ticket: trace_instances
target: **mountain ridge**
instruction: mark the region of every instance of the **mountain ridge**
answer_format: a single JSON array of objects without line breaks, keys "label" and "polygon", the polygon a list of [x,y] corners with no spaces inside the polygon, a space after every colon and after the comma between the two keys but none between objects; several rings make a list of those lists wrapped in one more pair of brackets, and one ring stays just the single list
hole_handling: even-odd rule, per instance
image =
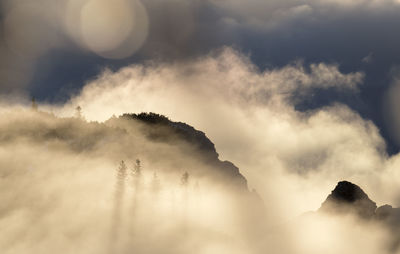
[{"label": "mountain ridge", "polygon": [[357,185],[348,181],[340,181],[322,204],[318,211],[319,212],[339,215],[348,214],[353,214],[362,219],[392,222],[396,222],[396,224],[400,224],[400,208],[394,208],[390,205],[386,204],[378,207],[375,202],[371,200],[367,194]]}]

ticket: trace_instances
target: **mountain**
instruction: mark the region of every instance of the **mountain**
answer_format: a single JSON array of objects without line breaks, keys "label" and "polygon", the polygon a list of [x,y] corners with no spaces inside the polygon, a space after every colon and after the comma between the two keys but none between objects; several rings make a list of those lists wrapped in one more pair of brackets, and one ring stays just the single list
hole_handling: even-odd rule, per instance
[{"label": "mountain", "polygon": [[125,160],[129,163],[134,163],[136,159],[140,159],[148,168],[159,173],[173,173],[182,174],[187,171],[194,178],[207,178],[220,185],[230,186],[238,190],[248,191],[247,182],[236,166],[228,161],[221,161],[213,143],[207,137],[204,133],[185,123],[171,121],[166,117],[155,113],[125,114],[119,117],[113,117],[104,123],[88,122],[78,118],[60,118],[48,113],[21,110],[12,112],[3,116],[7,121],[0,122],[0,145],[5,146],[18,143],[25,143],[26,147],[37,146],[45,148],[45,152],[54,152],[80,154],[95,158],[100,157],[116,164],[121,160]]},{"label": "mountain", "polygon": [[364,219],[372,219],[382,221],[400,222],[400,208],[394,208],[390,205],[385,205],[378,207],[375,202],[371,200],[365,192],[357,185],[347,181],[340,181],[336,186],[332,192],[328,196],[321,206],[319,212],[335,214],[344,214],[348,213],[356,215]]},{"label": "mountain", "polygon": [[165,116],[150,112],[151,113],[129,114],[124,114],[117,119],[107,121],[106,124],[112,124],[119,121],[126,121],[131,123],[135,122],[139,122],[143,124],[140,128],[147,138],[153,142],[157,142],[169,144],[177,144],[177,141],[183,141],[196,150],[196,156],[200,156],[206,164],[213,168],[214,171],[222,177],[230,179],[233,184],[238,188],[247,189],[247,181],[239,171],[239,168],[229,161],[220,161],[215,146],[207,137],[204,132],[200,131],[185,123],[171,121]]},{"label": "mountain", "polygon": [[332,192],[322,204],[320,211],[324,212],[341,213],[347,213],[349,212],[354,213],[361,217],[366,218],[370,218],[375,216],[375,211],[377,208],[376,203],[372,201],[364,191],[358,186],[350,182],[346,181],[340,181],[337,185]]},{"label": "mountain", "polygon": [[385,205],[378,207],[375,202],[371,200],[365,192],[357,185],[347,181],[341,181],[336,186],[332,192],[328,196],[319,209],[317,214],[327,214],[341,217],[343,215],[353,215],[366,223],[360,223],[367,229],[371,225],[377,226],[386,233],[387,240],[384,245],[390,253],[398,253],[400,246],[400,232],[399,228],[400,224],[400,208],[394,208],[390,205]]},{"label": "mountain", "polygon": [[0,115],[0,224],[4,230],[0,233],[0,239],[10,239],[0,242],[2,253],[98,253],[194,253],[208,253],[211,245],[234,249],[244,248],[240,240],[232,243],[232,239],[241,239],[246,235],[246,241],[253,242],[261,235],[265,212],[262,201],[255,192],[248,189],[246,179],[232,162],[220,160],[214,144],[204,133],[185,123],[173,121],[164,116],[154,113],[126,114],[111,118],[103,123],[87,121],[79,117],[59,117],[45,112],[23,109],[3,110]]},{"label": "mountain", "polygon": [[335,214],[353,214],[363,219],[371,219],[382,222],[389,222],[390,225],[400,225],[400,208],[394,208],[390,205],[385,205],[378,207],[375,202],[371,200],[365,192],[357,185],[347,181],[341,181],[336,186],[332,192],[322,204],[319,210],[319,212]]}]

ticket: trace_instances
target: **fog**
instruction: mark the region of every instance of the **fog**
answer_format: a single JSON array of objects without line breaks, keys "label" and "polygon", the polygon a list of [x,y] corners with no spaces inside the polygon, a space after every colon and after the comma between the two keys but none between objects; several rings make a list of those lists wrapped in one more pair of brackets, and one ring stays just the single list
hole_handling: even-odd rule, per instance
[{"label": "fog", "polygon": [[[57,118],[50,114],[22,107],[2,108],[1,117],[7,119],[0,124],[1,133],[1,190],[0,223],[2,228],[0,246],[2,253],[129,253],[133,251],[144,253],[214,253],[222,251],[240,253],[250,248],[246,239],[252,235],[246,232],[254,219],[249,214],[260,214],[261,204],[254,201],[260,201],[248,191],[246,186],[235,182],[235,172],[224,173],[203,151],[170,133],[161,126],[152,127],[135,120],[112,119],[105,124],[88,123],[78,118]],[[150,134],[157,134],[167,139],[155,140]],[[232,244],[232,239],[241,240]]]},{"label": "fog", "polygon": [[[0,111],[0,182],[0,248],[3,253],[210,253],[371,253],[396,253],[397,231],[380,223],[349,216],[338,216],[315,212],[339,180],[347,179],[361,186],[379,206],[385,204],[399,205],[398,156],[389,157],[385,152],[385,143],[375,125],[339,103],[313,111],[298,112],[293,105],[296,98],[309,95],[310,88],[335,89],[357,94],[365,75],[361,72],[342,73],[337,65],[318,63],[306,66],[301,62],[295,62],[285,67],[259,71],[246,56],[230,48],[223,48],[197,60],[168,65],[153,63],[129,66],[117,72],[106,70],[96,79],[88,82],[79,94],[63,105],[39,103],[38,110],[19,98],[3,99]],[[171,130],[174,126],[193,131],[176,123],[164,125],[152,124],[122,114],[128,112],[151,112],[163,113],[174,121],[182,121],[202,131],[215,145],[197,143],[202,139],[186,139]],[[218,153],[219,159],[233,162],[248,181],[249,188],[235,167],[217,160]],[[81,113],[75,113],[79,104]]]},{"label": "fog", "polygon": [[58,115],[72,115],[75,105],[81,105],[85,117],[89,120],[103,121],[115,114],[119,115],[125,112],[157,112],[168,116],[177,121],[185,122],[204,132],[215,143],[221,158],[234,162],[265,201],[276,200],[275,192],[282,188],[288,200],[283,199],[279,201],[284,214],[288,212],[292,216],[311,209],[317,209],[326,195],[339,180],[346,179],[358,183],[380,204],[388,203],[398,205],[396,172],[397,156],[389,157],[385,151],[385,142],[381,136],[378,129],[371,121],[364,119],[344,105],[335,104],[315,110],[303,112],[297,111],[294,105],[301,98],[313,96],[313,89],[333,89],[348,93],[357,93],[362,85],[364,74],[360,72],[350,73],[342,73],[337,65],[318,63],[306,66],[300,62],[295,62],[284,67],[260,71],[251,62],[248,57],[231,48],[223,48],[197,60],[167,65],[154,63],[129,66],[115,73],[107,70],[95,80],[88,82],[79,95],[71,99],[67,104],[58,107],[48,106]]},{"label": "fog", "polygon": [[[374,220],[365,220],[352,215],[337,215],[316,211],[339,180],[349,180],[361,186],[379,206],[386,204],[400,206],[399,154],[388,154],[387,143],[400,145],[399,87],[396,27],[400,0],[295,0],[267,1],[199,0],[57,0],[0,0],[0,232],[0,252],[8,254],[83,253],[290,253],[299,254],[322,253],[399,253],[399,218],[394,218],[390,225]],[[124,113],[154,112],[167,116],[171,121],[158,115],[124,115]],[[30,101],[28,94],[38,96],[40,102]],[[346,96],[342,101],[348,105],[335,102],[340,95]],[[379,96],[386,90],[384,100]],[[382,114],[378,113],[383,100]]]},{"label": "fog", "polygon": [[[275,199],[266,203],[247,190],[246,185],[235,183],[233,173],[223,174],[198,147],[178,138],[167,139],[175,133],[169,133],[160,126],[152,126],[133,119],[113,118],[103,124],[74,117],[58,118],[51,114],[19,106],[8,108],[2,107],[0,162],[1,166],[0,246],[3,253],[160,253],[262,253],[268,251],[275,253],[326,253],[354,252],[364,248],[364,253],[385,253],[390,237],[389,232],[381,225],[351,217],[333,217],[323,214],[309,214],[283,219],[279,199],[296,203],[291,199],[289,186],[282,186],[270,195]],[[150,134],[167,135],[165,139],[156,140]]]}]

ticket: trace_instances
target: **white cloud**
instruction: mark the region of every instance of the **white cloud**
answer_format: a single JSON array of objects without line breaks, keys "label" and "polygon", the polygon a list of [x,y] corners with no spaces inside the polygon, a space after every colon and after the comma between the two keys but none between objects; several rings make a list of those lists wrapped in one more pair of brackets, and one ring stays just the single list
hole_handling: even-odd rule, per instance
[{"label": "white cloud", "polygon": [[96,80],[89,82],[78,96],[61,108],[54,109],[58,115],[71,115],[76,104],[82,106],[85,117],[90,120],[102,121],[114,114],[118,115],[127,112],[151,111],[167,115],[174,120],[186,122],[205,132],[215,144],[223,159],[227,159],[237,164],[245,175],[267,201],[274,200],[274,193],[281,185],[286,187],[287,200],[279,200],[283,210],[290,211],[291,215],[310,209],[316,209],[336,182],[343,179],[351,180],[363,186],[378,202],[395,202],[396,195],[386,195],[384,188],[387,181],[398,182],[381,176],[385,175],[386,162],[385,143],[376,127],[371,121],[365,120],[346,106],[338,104],[308,112],[295,111],[293,98],[297,96],[309,96],[308,92],[313,88],[328,88],[339,89],[343,92],[356,92],[363,79],[363,73],[340,73],[338,66],[319,63],[307,67],[299,62],[279,69],[272,69],[261,72],[250,61],[247,57],[228,47],[192,62],[169,64],[132,65],[114,73],[106,71]]},{"label": "white cloud", "polygon": [[[291,98],[299,93],[306,97],[311,88],[327,88],[355,92],[362,81],[363,73],[341,73],[336,65],[318,64],[307,66],[297,63],[278,69],[259,71],[247,57],[229,47],[208,56],[184,63],[136,65],[129,66],[117,72],[106,71],[95,80],[89,81],[81,93],[62,106],[38,105],[41,110],[48,109],[62,116],[72,115],[75,107],[80,104],[87,119],[103,121],[113,115],[128,112],[153,111],[164,114],[177,121],[183,121],[205,132],[215,144],[222,158],[234,162],[263,197],[268,211],[262,216],[239,216],[229,202],[238,198],[237,193],[215,191],[212,183],[203,188],[202,195],[190,195],[204,201],[189,203],[182,212],[182,190],[166,187],[163,200],[156,202],[146,190],[133,217],[129,206],[134,200],[131,186],[126,189],[127,197],[120,210],[122,224],[112,217],[115,164],[123,156],[134,159],[137,155],[146,162],[146,169],[156,169],[163,173],[177,170],[177,165],[187,165],[202,172],[210,169],[181,150],[189,151],[190,147],[176,147],[160,142],[151,142],[142,134],[148,130],[139,124],[131,123],[114,128],[112,122],[105,124],[86,123],[76,119],[55,119],[50,115],[2,106],[0,126],[3,141],[0,151],[1,176],[0,198],[7,207],[0,207],[0,225],[7,230],[0,244],[10,253],[54,251],[84,253],[107,253],[109,245],[140,253],[159,253],[166,250],[176,253],[264,253],[266,249],[276,253],[349,253],[362,249],[363,253],[386,253],[383,246],[387,239],[387,232],[376,226],[346,218],[342,220],[316,216],[307,222],[300,218],[287,221],[303,212],[317,208],[339,180],[346,179],[359,184],[378,204],[389,203],[396,205],[400,187],[397,169],[400,161],[398,156],[387,158],[384,141],[373,123],[364,119],[344,105],[337,104],[307,112],[296,111]],[[133,238],[130,229],[133,224],[135,228]],[[152,175],[148,171],[146,180]]]}]

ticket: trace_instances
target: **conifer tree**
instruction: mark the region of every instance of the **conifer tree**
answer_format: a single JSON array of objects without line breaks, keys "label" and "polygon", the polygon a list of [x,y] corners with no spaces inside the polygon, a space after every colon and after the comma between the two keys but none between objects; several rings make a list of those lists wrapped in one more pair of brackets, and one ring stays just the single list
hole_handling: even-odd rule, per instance
[{"label": "conifer tree", "polygon": [[82,108],[78,105],[75,109],[75,117],[79,119],[82,119]]},{"label": "conifer tree", "polygon": [[124,181],[127,175],[127,168],[125,162],[122,160],[119,165],[118,169],[117,170],[117,174],[118,180],[120,180]]},{"label": "conifer tree", "polygon": [[38,110],[38,106],[36,102],[35,97],[32,97],[32,102],[31,107],[33,111],[37,111]]},{"label": "conifer tree", "polygon": [[140,184],[142,174],[142,170],[141,161],[138,159],[137,158],[134,165],[132,169],[131,167],[130,173],[132,177],[133,181],[132,184],[135,186],[136,190],[137,190]]},{"label": "conifer tree", "polygon": [[131,185],[132,183],[133,191],[133,197],[132,202],[130,206],[130,214],[133,216],[130,216],[131,223],[129,223],[130,227],[129,229],[132,235],[134,230],[133,226],[135,217],[133,215],[138,212],[140,201],[141,193],[141,180],[142,170],[141,161],[138,159],[136,159],[135,163],[133,167],[134,168],[130,168],[130,174],[132,178]]},{"label": "conifer tree", "polygon": [[134,166],[134,174],[137,176],[141,176],[142,170],[141,161],[138,159],[136,159],[136,162]]},{"label": "conifer tree", "polygon": [[117,247],[118,237],[118,231],[121,225],[121,218],[125,189],[125,182],[127,174],[127,168],[125,162],[122,160],[116,170],[116,183],[114,197],[114,206],[112,218],[112,223],[110,235],[110,253],[116,252],[113,249]]},{"label": "conifer tree", "polygon": [[189,174],[190,173],[186,172],[181,176],[181,185],[183,186],[187,186],[189,182]]}]

